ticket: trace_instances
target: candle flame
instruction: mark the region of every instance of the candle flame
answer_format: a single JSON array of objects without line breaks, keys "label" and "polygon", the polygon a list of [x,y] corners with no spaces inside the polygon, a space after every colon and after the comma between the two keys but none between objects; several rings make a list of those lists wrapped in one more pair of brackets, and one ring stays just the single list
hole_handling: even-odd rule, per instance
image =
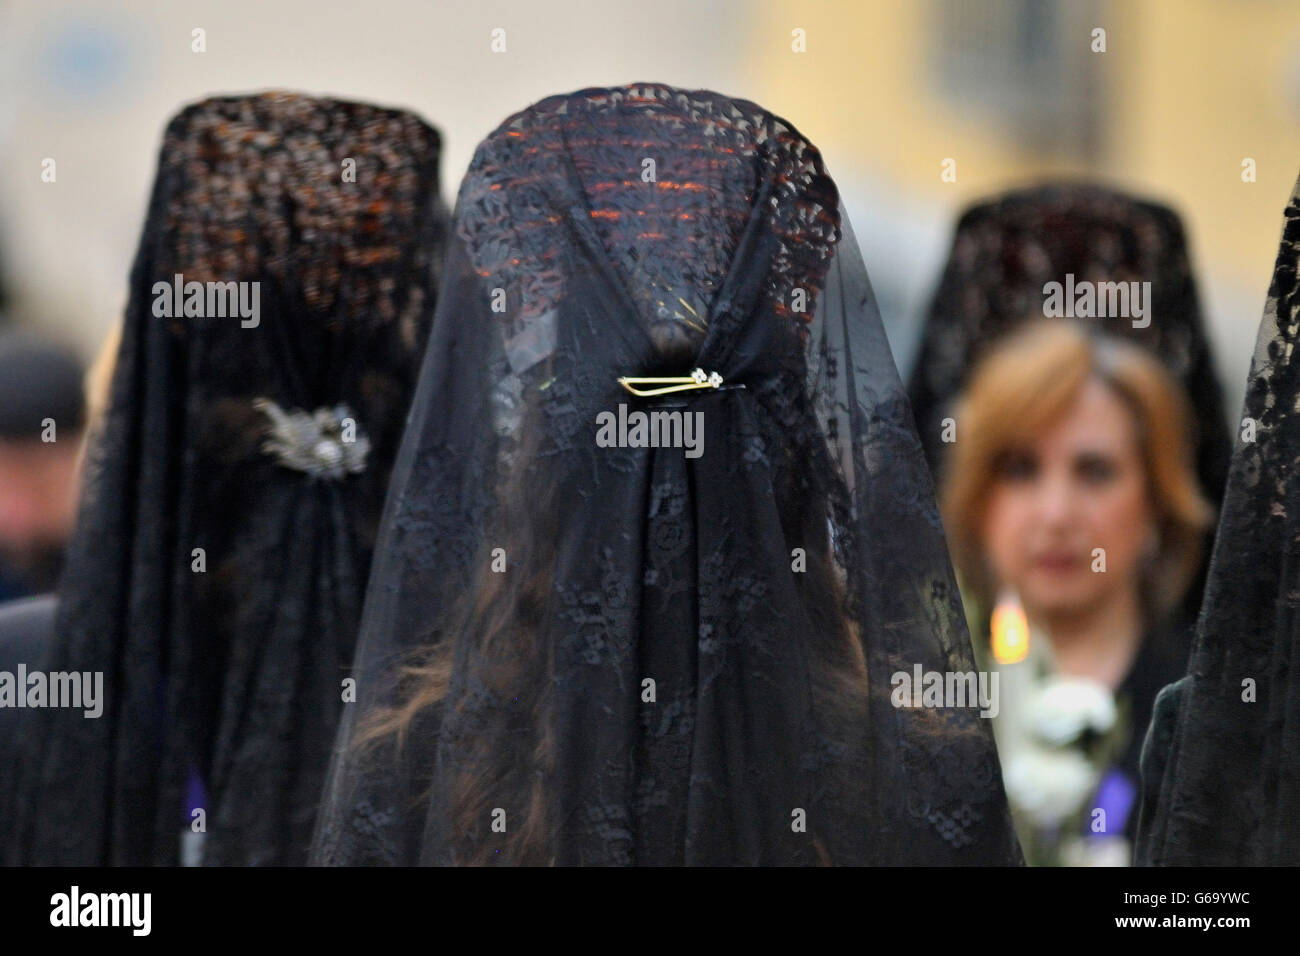
[{"label": "candle flame", "polygon": [[1016,597],[1012,595],[1003,595],[999,600],[992,614],[991,625],[992,651],[999,664],[1006,665],[1017,663],[1023,660],[1028,654],[1029,631],[1027,619],[1023,609]]}]

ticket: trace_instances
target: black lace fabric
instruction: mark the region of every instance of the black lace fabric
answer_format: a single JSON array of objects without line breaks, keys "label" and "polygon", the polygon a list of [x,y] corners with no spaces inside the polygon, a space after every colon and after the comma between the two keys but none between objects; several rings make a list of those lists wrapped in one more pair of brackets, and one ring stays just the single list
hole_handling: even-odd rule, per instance
[{"label": "black lace fabric", "polygon": [[1224,502],[1187,676],[1161,692],[1143,754],[1143,803],[1136,862],[1149,865],[1300,865],[1300,717],[1296,657],[1300,649],[1297,603],[1300,597],[1300,571],[1295,560],[1300,533],[1300,365],[1293,354],[1300,336],[1300,182],[1284,212],[1282,238],[1260,327],[1242,412],[1244,424],[1232,456]]},{"label": "black lace fabric", "polygon": [[1030,317],[1043,317],[1045,283],[1064,282],[1069,274],[1078,282],[1151,282],[1149,312],[1136,328],[1131,319],[1112,317],[1081,320],[1152,350],[1185,388],[1197,428],[1194,444],[1198,479],[1205,496],[1215,505],[1221,500],[1231,442],[1181,218],[1170,208],[1102,186],[1078,183],[1052,183],[1018,190],[977,204],[964,212],[957,226],[950,254],[934,295],[908,388],[928,460],[937,473],[944,459],[942,420],[965,384],[967,374],[994,343]]},{"label": "black lace fabric", "polygon": [[[891,675],[902,670],[973,671],[970,645],[925,462],[857,245],[819,152],[789,124],[747,101],[648,83],[548,98],[509,118],[479,146],[460,190],[437,314],[384,518],[355,664],[358,700],[346,707],[318,825],[313,861],[324,864],[1019,864],[990,727],[973,708],[894,708]],[[598,414],[641,411],[701,416],[701,448],[598,444]],[[696,367],[721,376],[722,386],[641,399],[620,388],[620,376],[686,376]]]},{"label": "black lace fabric", "polygon": [[[40,864],[176,864],[182,832],[194,829],[186,787],[196,777],[205,788],[205,864],[303,864],[342,703],[387,484],[428,337],[448,216],[438,194],[439,134],[407,112],[284,93],[210,99],[181,111],[167,126],[145,228],[136,258],[109,407],[90,444],[83,501],[61,588],[52,669],[103,672],[106,705],[99,720],[47,711],[29,738],[21,836],[22,862]],[[259,283],[259,317],[164,315],[154,283],[172,284],[178,274],[187,282]],[[316,433],[307,418],[323,410],[336,417],[339,434]]]}]

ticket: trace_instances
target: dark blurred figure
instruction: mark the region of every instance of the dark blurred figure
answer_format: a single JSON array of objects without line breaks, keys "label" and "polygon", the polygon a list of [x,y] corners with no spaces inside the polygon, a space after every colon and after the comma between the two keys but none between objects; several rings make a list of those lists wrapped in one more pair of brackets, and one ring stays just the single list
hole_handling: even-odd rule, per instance
[{"label": "dark blurred figure", "polygon": [[[29,672],[43,669],[54,630],[54,620],[57,602],[53,594],[0,603],[0,673],[18,674],[21,665]],[[16,771],[21,741],[30,727],[30,716],[34,711],[27,708],[0,706],[0,865],[7,865],[15,848],[13,822],[16,817],[13,801],[16,794],[19,777]]]},{"label": "dark blurred figure", "polygon": [[74,355],[24,331],[0,330],[0,601],[53,590],[61,570],[64,548],[75,523],[79,457],[86,420],[82,365]]}]

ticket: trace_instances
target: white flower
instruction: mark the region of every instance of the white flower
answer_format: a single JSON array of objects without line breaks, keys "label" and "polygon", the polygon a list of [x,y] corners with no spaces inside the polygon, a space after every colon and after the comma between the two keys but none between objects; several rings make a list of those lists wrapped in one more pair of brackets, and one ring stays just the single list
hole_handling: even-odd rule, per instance
[{"label": "white flower", "polygon": [[1126,867],[1131,864],[1132,848],[1128,840],[1118,836],[1094,837],[1077,838],[1065,842],[1062,848],[1062,863],[1067,866],[1078,867]]},{"label": "white flower", "polygon": [[1085,756],[1074,750],[1049,751],[1040,749],[1030,749],[1013,754],[1003,765],[1004,785],[1010,802],[1040,827],[1053,826],[1078,812],[1097,784],[1097,772]]},{"label": "white flower", "polygon": [[1117,715],[1113,696],[1105,686],[1091,680],[1069,677],[1056,677],[1048,680],[1034,693],[1026,709],[1026,722],[1034,736],[1049,746],[1063,747],[1076,741],[1089,729],[1100,734],[1109,730],[1116,723]]}]

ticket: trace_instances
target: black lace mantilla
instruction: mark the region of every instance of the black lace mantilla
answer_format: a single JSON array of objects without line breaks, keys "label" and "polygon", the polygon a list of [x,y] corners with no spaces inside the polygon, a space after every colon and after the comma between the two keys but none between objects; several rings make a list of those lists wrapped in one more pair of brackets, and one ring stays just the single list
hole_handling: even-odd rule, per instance
[{"label": "black lace mantilla", "polygon": [[[359,701],[346,709],[313,853],[317,863],[761,864],[765,863],[1020,863],[989,726],[971,709],[895,709],[889,700],[895,671],[975,669],[929,475],[856,242],[819,153],[794,127],[753,104],[712,93],[638,84],[551,97],[509,118],[478,147],[460,192],[437,315],[381,533],[355,666]],[[598,446],[596,417],[620,407],[701,415],[703,454],[692,459],[678,447]],[[695,367],[719,373],[728,387],[639,400],[618,386],[619,376],[685,376]],[[400,734],[382,732],[395,707],[420,701]]]},{"label": "black lace mantilla", "polygon": [[[437,192],[440,135],[408,112],[285,93],[213,98],[185,109],[167,126],[149,211],[134,268],[108,410],[91,441],[78,523],[60,592],[53,669],[104,672],[105,713],[94,721],[43,711],[28,739],[21,860],[41,864],[175,864],[183,833],[195,825],[186,799],[191,779],[202,782],[207,864],[304,863],[342,700],[383,500],[431,322],[447,216]],[[341,461],[329,480],[286,467],[280,454],[290,433],[274,427],[263,402],[283,411],[329,409],[356,422],[355,445],[310,449]],[[156,316],[154,286],[179,274],[188,282],[259,283],[260,314],[255,324],[234,316]]]},{"label": "black lace mantilla", "polygon": [[1295,559],[1300,540],[1300,365],[1295,353],[1300,334],[1300,191],[1298,182],[1284,213],[1281,242],[1258,335],[1242,413],[1243,426],[1236,443],[1188,675],[1161,693],[1143,754],[1143,804],[1136,855],[1137,863],[1180,866],[1300,865],[1300,701],[1295,653],[1300,649],[1300,568]]}]

